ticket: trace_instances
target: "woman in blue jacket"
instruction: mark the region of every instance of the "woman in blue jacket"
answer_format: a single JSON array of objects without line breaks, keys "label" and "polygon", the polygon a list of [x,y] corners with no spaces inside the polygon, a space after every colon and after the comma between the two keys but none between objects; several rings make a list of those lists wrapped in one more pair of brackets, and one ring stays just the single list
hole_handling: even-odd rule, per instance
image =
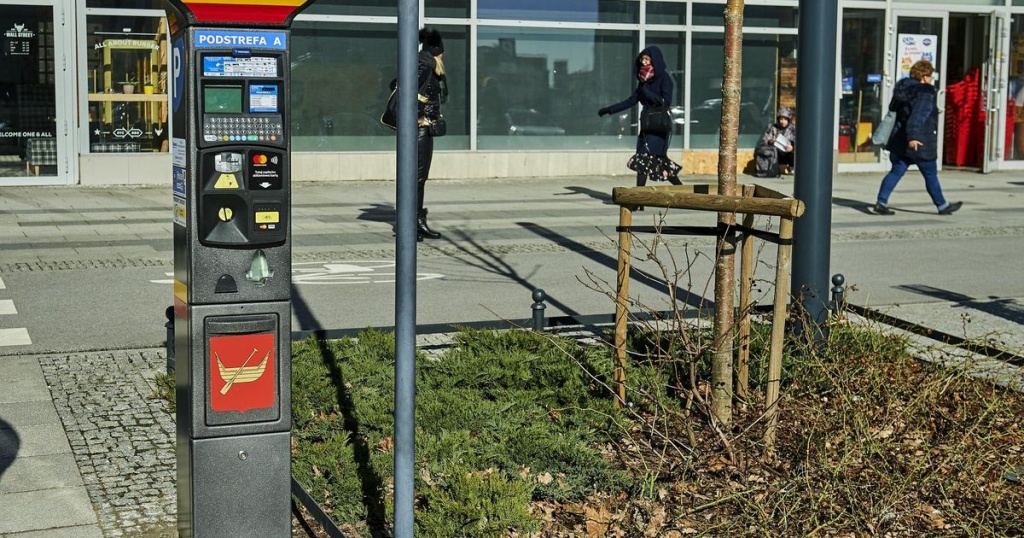
[{"label": "woman in blue jacket", "polygon": [[[649,46],[641,51],[634,63],[634,75],[638,80],[637,87],[631,96],[618,103],[602,108],[598,112],[599,116],[614,114],[631,108],[640,103],[642,107],[659,106],[672,103],[674,83],[669,75],[662,51],[656,46]],[[663,133],[639,132],[636,151],[639,154],[649,154],[666,157],[672,132]],[[637,172],[637,186],[644,186],[649,178],[645,172]],[[682,184],[674,174],[664,178],[676,185]]]},{"label": "woman in blue jacket", "polygon": [[889,198],[896,186],[910,166],[916,164],[924,177],[926,189],[937,209],[939,214],[950,215],[962,206],[962,202],[949,203],[944,198],[937,174],[937,128],[938,124],[937,91],[933,84],[935,68],[929,60],[920,60],[912,66],[908,77],[896,83],[889,109],[897,113],[895,127],[885,147],[890,153],[891,171],[883,178],[874,208],[874,212],[881,215],[894,215],[894,211],[888,207]]}]

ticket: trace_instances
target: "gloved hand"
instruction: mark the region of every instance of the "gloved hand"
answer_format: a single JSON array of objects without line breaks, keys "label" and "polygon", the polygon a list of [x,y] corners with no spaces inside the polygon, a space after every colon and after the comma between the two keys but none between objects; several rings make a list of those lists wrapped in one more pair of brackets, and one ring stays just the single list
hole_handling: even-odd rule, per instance
[{"label": "gloved hand", "polygon": [[599,108],[598,115],[601,116],[605,116],[611,113],[609,107],[604,107],[600,109]]}]

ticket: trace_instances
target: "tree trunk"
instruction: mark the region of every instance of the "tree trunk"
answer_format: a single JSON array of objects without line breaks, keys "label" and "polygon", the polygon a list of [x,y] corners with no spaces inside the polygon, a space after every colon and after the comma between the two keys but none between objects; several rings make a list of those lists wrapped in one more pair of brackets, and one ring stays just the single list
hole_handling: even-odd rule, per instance
[{"label": "tree trunk", "polygon": [[[719,239],[715,272],[715,306],[714,339],[715,351],[712,366],[712,415],[722,424],[727,426],[731,423],[733,390],[733,360],[735,325],[734,307],[735,301],[735,247],[724,237]],[[718,187],[720,195],[735,196],[737,188],[737,150],[741,93],[742,53],[742,33],[744,0],[728,0],[724,14],[725,31],[724,46],[724,72],[722,88],[722,112],[721,116],[718,173]],[[735,214],[731,212],[718,213],[718,223],[730,229],[735,226]]]}]

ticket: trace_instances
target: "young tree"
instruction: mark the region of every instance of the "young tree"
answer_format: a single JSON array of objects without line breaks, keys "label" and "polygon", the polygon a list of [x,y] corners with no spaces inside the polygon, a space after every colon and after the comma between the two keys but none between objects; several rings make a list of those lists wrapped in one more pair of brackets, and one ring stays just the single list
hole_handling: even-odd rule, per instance
[{"label": "young tree", "polygon": [[[732,420],[733,374],[735,279],[735,248],[725,236],[719,239],[716,251],[715,290],[714,355],[712,365],[712,412],[714,419],[727,426]],[[741,95],[742,53],[742,35],[744,0],[728,0],[724,14],[725,31],[724,42],[724,73],[723,77],[718,172],[718,192],[722,195],[735,196],[737,188],[737,152]],[[735,215],[730,212],[718,213],[718,224],[730,230],[735,224]]]}]

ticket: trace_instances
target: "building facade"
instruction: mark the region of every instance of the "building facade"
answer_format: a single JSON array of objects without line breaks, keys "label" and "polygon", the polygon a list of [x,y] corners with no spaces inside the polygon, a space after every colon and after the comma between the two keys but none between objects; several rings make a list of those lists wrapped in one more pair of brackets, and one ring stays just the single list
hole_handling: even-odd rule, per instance
[{"label": "building facade", "polygon": [[[723,67],[723,0],[420,0],[422,23],[438,28],[444,36],[450,95],[444,109],[449,135],[437,140],[433,178],[556,176],[624,173],[626,159],[634,151],[638,109],[600,118],[596,110],[628,97],[635,86],[631,65],[639,50],[650,44],[662,47],[674,81],[672,154],[691,173],[713,173],[716,168]],[[0,0],[3,55],[0,59],[0,185],[169,184],[171,167],[168,151],[168,30],[162,0]],[[938,66],[942,166],[979,169],[1024,169],[1024,0],[839,0],[834,149],[839,170],[885,171],[888,161],[869,143],[870,133],[884,113],[893,85],[917,58],[931,58]],[[395,133],[378,122],[397,66],[397,0],[319,0],[295,20],[292,30],[292,116],[293,178],[300,180],[393,179]],[[754,145],[781,105],[792,107],[800,124],[796,93],[798,0],[747,0],[744,15],[740,163],[747,164]]]}]

